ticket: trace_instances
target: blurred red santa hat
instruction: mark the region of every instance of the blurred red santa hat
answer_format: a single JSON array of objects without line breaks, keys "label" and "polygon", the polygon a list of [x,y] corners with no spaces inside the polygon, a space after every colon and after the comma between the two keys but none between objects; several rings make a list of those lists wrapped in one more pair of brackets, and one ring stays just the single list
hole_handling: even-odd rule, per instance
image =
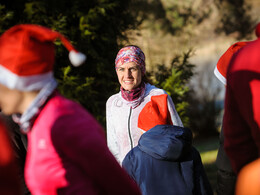
[{"label": "blurred red santa hat", "polygon": [[237,42],[229,47],[227,51],[222,55],[218,61],[216,66],[214,70],[214,73],[217,78],[225,85],[226,85],[226,75],[228,66],[230,62],[230,61],[235,53],[249,42]]},{"label": "blurred red santa hat", "polygon": [[59,33],[48,28],[42,26],[30,24],[20,24],[11,28],[1,35],[0,40],[0,83],[11,89],[16,89],[22,91],[31,91],[40,89],[53,78],[53,68],[55,57],[55,47],[54,42],[56,39],[60,39],[62,43],[69,51],[69,59],[74,66],[80,66],[86,59],[85,55],[77,51],[65,37]]},{"label": "blurred red santa hat", "polygon": [[[235,53],[240,49],[252,41],[247,41],[245,42],[239,42],[235,43],[229,47],[227,51],[222,55],[218,61],[216,66],[214,70],[214,73],[217,78],[225,85],[226,85],[226,75],[228,66],[230,62],[230,61]],[[260,37],[260,24],[259,22],[255,28],[255,33],[258,38]]]}]

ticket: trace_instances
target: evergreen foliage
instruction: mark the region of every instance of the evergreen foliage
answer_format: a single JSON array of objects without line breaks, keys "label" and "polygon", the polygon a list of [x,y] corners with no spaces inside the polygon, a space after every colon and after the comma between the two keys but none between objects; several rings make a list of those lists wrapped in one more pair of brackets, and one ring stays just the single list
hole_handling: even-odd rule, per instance
[{"label": "evergreen foliage", "polygon": [[116,92],[118,84],[115,74],[114,67],[114,58],[119,48],[118,44],[118,40],[125,38],[123,32],[128,29],[136,27],[136,21],[127,8],[131,1],[125,0],[95,0],[91,1],[81,0],[14,0],[2,0],[0,3],[0,33],[17,24],[24,23],[39,24],[60,32],[69,38],[77,49],[87,55],[87,60],[85,64],[77,68],[71,66],[67,56],[69,52],[57,41],[56,53],[55,76],[59,82],[59,89],[63,95],[75,100],[82,104],[87,109],[104,125],[105,123],[105,104],[108,97]]}]

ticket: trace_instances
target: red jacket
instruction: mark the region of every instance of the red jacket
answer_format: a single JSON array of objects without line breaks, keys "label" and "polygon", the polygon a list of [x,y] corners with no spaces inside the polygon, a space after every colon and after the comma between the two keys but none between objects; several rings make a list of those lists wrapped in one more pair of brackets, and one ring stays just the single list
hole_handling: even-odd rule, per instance
[{"label": "red jacket", "polygon": [[259,39],[250,43],[237,52],[230,64],[227,75],[227,84],[225,102],[224,127],[223,127],[225,139],[224,146],[227,154],[231,161],[232,167],[237,174],[241,168],[246,164],[254,160],[260,156],[260,39]]},{"label": "red jacket", "polygon": [[56,93],[47,103],[41,111],[28,134],[28,150],[25,169],[26,181],[31,192],[35,195],[75,194],[129,194],[140,194],[138,187],[133,182],[123,170],[109,151],[106,144],[103,130],[94,118],[78,104],[63,97]]}]

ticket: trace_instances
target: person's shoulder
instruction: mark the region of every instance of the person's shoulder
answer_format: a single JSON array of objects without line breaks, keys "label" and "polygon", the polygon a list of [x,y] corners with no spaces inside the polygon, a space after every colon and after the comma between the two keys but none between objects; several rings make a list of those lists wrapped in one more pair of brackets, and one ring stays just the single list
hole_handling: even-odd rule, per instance
[{"label": "person's shoulder", "polygon": [[58,92],[51,96],[51,97],[48,101],[45,107],[49,109],[53,109],[57,111],[57,113],[60,109],[61,111],[65,109],[83,109],[83,108],[79,103],[74,101],[70,99],[65,97],[59,93]]},{"label": "person's shoulder", "polygon": [[59,121],[60,118],[65,119],[71,122],[71,118],[77,117],[81,119],[85,117],[90,118],[91,114],[79,103],[75,101],[65,97],[58,93],[54,93],[50,98],[44,106],[40,113],[39,117],[43,120],[55,122]]},{"label": "person's shoulder", "polygon": [[154,96],[158,95],[167,94],[166,91],[165,91],[162,89],[158,88],[155,86],[148,83],[147,85],[146,83],[146,95]]},{"label": "person's shoulder", "polygon": [[119,93],[117,93],[112,95],[108,98],[107,102],[108,101],[110,101],[119,97]]},{"label": "person's shoulder", "polygon": [[106,105],[111,105],[113,101],[114,101],[120,98],[120,93],[117,93],[111,96],[107,99]]},{"label": "person's shoulder", "polygon": [[67,131],[70,132],[72,128],[74,130],[71,132],[80,132],[90,133],[91,131],[86,132],[88,131],[85,130],[96,129],[101,129],[102,131],[102,127],[91,113],[77,102],[76,102],[65,97],[61,95],[57,95],[59,96],[54,96],[50,101],[42,115],[46,121],[50,121],[50,125],[51,123],[54,131],[64,134],[66,130]]},{"label": "person's shoulder", "polygon": [[138,146],[136,146],[128,152],[123,160],[122,165],[125,168],[129,168],[129,166],[134,164],[137,159],[140,158],[143,153]]}]

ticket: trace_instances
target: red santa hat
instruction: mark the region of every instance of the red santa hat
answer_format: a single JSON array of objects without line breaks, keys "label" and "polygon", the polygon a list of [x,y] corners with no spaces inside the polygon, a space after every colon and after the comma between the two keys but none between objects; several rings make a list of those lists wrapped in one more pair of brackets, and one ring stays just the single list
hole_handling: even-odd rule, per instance
[{"label": "red santa hat", "polygon": [[167,99],[168,95],[167,94],[163,94],[161,95],[153,96],[151,97],[151,101],[147,103],[140,113],[138,119],[138,128],[143,129],[141,130],[147,131],[157,125],[167,125],[165,124],[171,125],[173,124],[171,120],[170,114],[168,110]]},{"label": "red santa hat", "polygon": [[74,66],[78,66],[83,63],[86,59],[85,55],[77,51],[65,37],[59,33],[43,26],[28,24],[20,24],[22,25],[17,25],[11,28],[1,35],[0,40],[0,83],[11,89],[16,89],[22,91],[28,91],[39,90],[51,80],[54,79],[53,74],[53,68],[55,57],[55,48],[54,41],[59,38],[63,44],[69,51],[69,59]]},{"label": "red santa hat", "polygon": [[231,59],[236,52],[248,43],[249,42],[237,42],[229,47],[227,51],[222,55],[218,61],[216,66],[214,70],[214,73],[217,78],[225,85],[226,85],[226,75],[228,66]]},{"label": "red santa hat", "polygon": [[[214,72],[215,76],[225,85],[226,85],[226,75],[228,66],[230,62],[230,61],[235,53],[240,49],[249,43],[251,42],[249,41],[245,42],[238,42],[230,46],[226,52],[222,55],[217,63],[216,68],[215,66]],[[260,23],[258,23],[255,29],[255,33],[258,38],[260,37]]]}]

